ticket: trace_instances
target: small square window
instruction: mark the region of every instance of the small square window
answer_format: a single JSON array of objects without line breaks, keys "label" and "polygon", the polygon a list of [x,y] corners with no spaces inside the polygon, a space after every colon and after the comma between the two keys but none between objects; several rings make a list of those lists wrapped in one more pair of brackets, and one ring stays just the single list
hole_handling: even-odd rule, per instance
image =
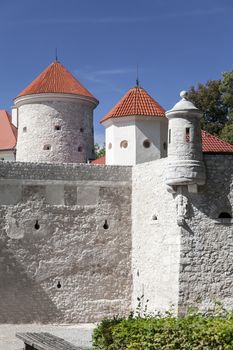
[{"label": "small square window", "polygon": [[57,130],[61,130],[61,126],[59,125],[55,125],[54,129]]},{"label": "small square window", "polygon": [[48,145],[44,145],[43,149],[46,150],[51,150],[51,145],[46,144]]},{"label": "small square window", "polygon": [[190,142],[190,128],[188,128],[190,127],[186,128],[186,142]]},{"label": "small square window", "polygon": [[23,131],[24,133],[27,132],[27,127],[23,127]]}]

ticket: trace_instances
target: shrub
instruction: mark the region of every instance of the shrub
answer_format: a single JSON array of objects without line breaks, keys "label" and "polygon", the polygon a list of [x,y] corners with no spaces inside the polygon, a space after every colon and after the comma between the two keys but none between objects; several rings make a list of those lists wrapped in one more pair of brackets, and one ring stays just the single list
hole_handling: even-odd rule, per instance
[{"label": "shrub", "polygon": [[176,317],[169,315],[164,317],[158,316],[141,318],[141,317],[123,319],[103,320],[94,331],[93,338],[93,349],[100,350],[173,350],[177,349],[182,350],[224,350],[233,349],[233,314],[230,313],[224,316],[218,315],[210,316],[205,316],[197,314],[192,314],[182,317]]}]

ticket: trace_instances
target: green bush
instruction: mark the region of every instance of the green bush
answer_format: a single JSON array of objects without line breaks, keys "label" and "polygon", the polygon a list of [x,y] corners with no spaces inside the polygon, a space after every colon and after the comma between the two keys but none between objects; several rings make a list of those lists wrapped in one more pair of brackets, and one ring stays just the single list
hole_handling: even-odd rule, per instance
[{"label": "green bush", "polygon": [[192,314],[182,317],[176,317],[169,315],[164,317],[158,316],[141,318],[141,317],[123,319],[103,320],[94,331],[93,338],[93,346],[95,350],[121,350],[125,349],[130,350],[173,350],[177,349],[182,350],[233,350],[233,314],[229,313],[224,316],[219,315],[211,316],[204,316],[196,314]]}]

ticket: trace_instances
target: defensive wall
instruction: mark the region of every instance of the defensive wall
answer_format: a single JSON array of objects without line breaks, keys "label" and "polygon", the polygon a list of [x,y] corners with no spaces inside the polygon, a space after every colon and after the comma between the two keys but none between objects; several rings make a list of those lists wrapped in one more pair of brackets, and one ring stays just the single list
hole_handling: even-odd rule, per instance
[{"label": "defensive wall", "polygon": [[[95,322],[105,317],[127,314],[137,307],[137,298],[143,296],[144,307],[148,298],[148,312],[163,311],[172,308],[181,315],[192,305],[204,310],[211,308],[215,300],[221,301],[229,308],[233,307],[232,277],[233,243],[233,221],[229,218],[217,218],[221,212],[232,212],[233,204],[233,155],[212,155],[204,154],[204,158],[207,174],[207,183],[203,186],[199,186],[198,193],[189,193],[185,185],[180,193],[172,194],[166,191],[165,180],[167,162],[166,158],[138,165],[133,167],[92,165],[4,162],[0,162],[0,279],[0,323],[57,323]],[[181,204],[184,221],[181,225],[177,219]]]},{"label": "defensive wall", "polygon": [[47,323],[92,322],[116,314],[122,315],[130,311],[132,282],[131,273],[131,167],[118,167],[65,164],[46,164],[7,162],[0,162],[0,255],[1,259],[0,270],[0,323],[31,323],[36,322]]}]

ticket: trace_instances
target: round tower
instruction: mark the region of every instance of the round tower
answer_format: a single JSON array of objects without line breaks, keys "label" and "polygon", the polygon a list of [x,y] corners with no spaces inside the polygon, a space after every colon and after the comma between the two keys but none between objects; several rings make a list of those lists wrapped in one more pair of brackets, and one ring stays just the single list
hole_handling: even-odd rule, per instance
[{"label": "round tower", "polygon": [[202,114],[192,103],[185,98],[186,92],[182,91],[180,95],[182,99],[169,111],[166,112],[166,115],[169,120],[168,129],[168,164],[166,178],[166,183],[170,191],[176,191],[176,186],[188,185],[190,191],[197,192],[197,185],[203,185],[205,182],[205,169],[203,161],[201,132],[200,121]]},{"label": "round tower", "polygon": [[110,112],[104,117],[100,121],[105,127],[106,160],[106,164],[113,165],[133,165],[161,158],[167,156],[167,119],[165,116],[165,111],[143,88],[136,86],[128,91]]},{"label": "round tower", "polygon": [[17,113],[18,125],[18,137],[16,159],[18,161],[33,162],[47,162],[84,163],[94,158],[93,114],[94,108],[99,104],[97,100],[60,62],[56,61],[51,64],[26,88],[14,99],[14,113]]}]

